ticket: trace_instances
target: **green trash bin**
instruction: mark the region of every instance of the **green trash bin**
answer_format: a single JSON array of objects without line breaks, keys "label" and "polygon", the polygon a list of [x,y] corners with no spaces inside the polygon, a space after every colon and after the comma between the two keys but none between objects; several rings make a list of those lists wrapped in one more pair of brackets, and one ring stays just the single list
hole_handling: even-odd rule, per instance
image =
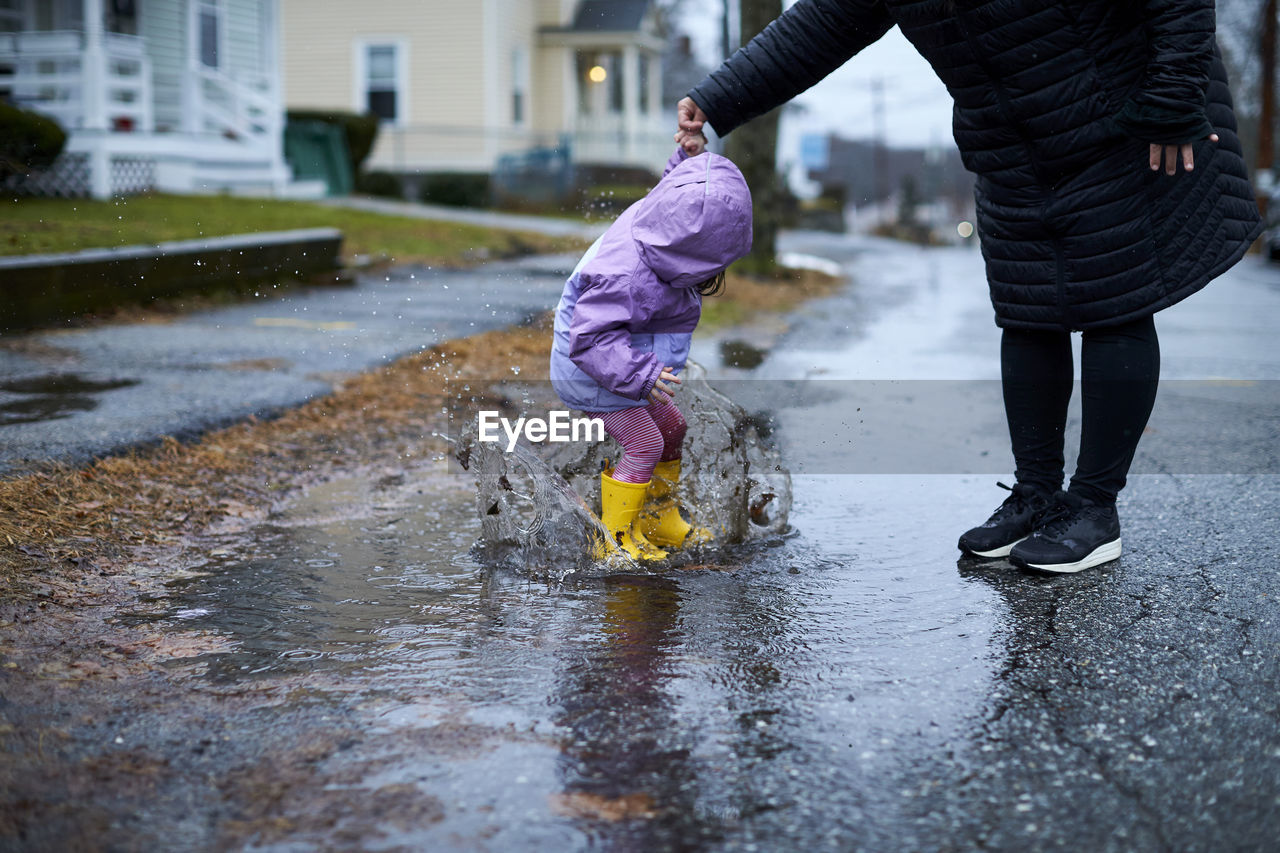
[{"label": "green trash bin", "polygon": [[291,120],[286,123],[284,134],[285,159],[292,168],[295,180],[321,179],[325,181],[329,196],[345,196],[352,192],[354,185],[344,132],[340,126],[314,120],[298,121]]}]

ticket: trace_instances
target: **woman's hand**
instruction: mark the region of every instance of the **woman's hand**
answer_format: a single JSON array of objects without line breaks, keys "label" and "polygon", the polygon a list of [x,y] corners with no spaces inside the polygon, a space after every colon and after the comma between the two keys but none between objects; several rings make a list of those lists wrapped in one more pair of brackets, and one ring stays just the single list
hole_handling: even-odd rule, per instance
[{"label": "woman's hand", "polygon": [[690,97],[686,97],[677,103],[677,114],[678,130],[674,136],[676,143],[689,150],[685,141],[701,138],[704,145],[703,126],[707,120],[707,116]]},{"label": "woman's hand", "polygon": [[649,395],[650,400],[655,403],[669,404],[676,389],[671,383],[678,385],[682,383],[681,379],[673,373],[671,367],[664,367],[661,372],[659,378],[655,383]]},{"label": "woman's hand", "polygon": [[[1194,158],[1191,144],[1174,145],[1152,143],[1149,147],[1149,166],[1152,171],[1159,171],[1163,165],[1165,173],[1171,176],[1176,173],[1178,159],[1180,154],[1184,171],[1189,172],[1194,169]],[[1208,140],[1215,143],[1219,141],[1219,136],[1215,133],[1208,136]]]}]

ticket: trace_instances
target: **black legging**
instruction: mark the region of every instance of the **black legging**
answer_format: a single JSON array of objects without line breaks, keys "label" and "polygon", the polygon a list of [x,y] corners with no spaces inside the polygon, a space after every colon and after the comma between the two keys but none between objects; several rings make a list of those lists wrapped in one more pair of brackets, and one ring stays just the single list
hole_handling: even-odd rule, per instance
[{"label": "black legging", "polygon": [[[1137,446],[1154,405],[1159,375],[1159,344],[1152,316],[1124,324],[1084,331],[1082,346],[1082,433],[1076,472],[1070,481],[1069,492],[1097,503],[1112,504],[1123,487]],[[1004,400],[1019,481],[1053,491],[1061,488],[1064,476],[1064,429],[1073,383],[1072,350],[1068,331],[1003,330],[1001,357]]]}]

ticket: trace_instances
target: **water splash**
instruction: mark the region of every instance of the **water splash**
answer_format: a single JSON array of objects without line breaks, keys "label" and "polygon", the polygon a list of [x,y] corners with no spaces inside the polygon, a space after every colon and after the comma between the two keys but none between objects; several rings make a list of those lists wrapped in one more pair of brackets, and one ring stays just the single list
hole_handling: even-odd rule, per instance
[{"label": "water splash", "polygon": [[[475,476],[482,537],[475,549],[480,559],[558,581],[574,574],[593,576],[664,568],[664,563],[638,565],[612,542],[594,511],[599,505],[600,472],[621,456],[621,447],[611,439],[594,443],[580,442],[531,445],[520,442],[508,453],[503,443],[479,442],[472,416],[456,445],[456,458]],[[697,548],[674,552],[667,564],[685,564],[706,559],[725,546],[779,536],[787,531],[792,498],[790,474],[777,451],[765,443],[749,413],[709,385],[702,366],[689,362],[678,401],[688,426],[677,498],[691,524],[711,531],[711,540]],[[531,394],[506,388],[504,397],[521,400],[525,410],[532,404]]]}]

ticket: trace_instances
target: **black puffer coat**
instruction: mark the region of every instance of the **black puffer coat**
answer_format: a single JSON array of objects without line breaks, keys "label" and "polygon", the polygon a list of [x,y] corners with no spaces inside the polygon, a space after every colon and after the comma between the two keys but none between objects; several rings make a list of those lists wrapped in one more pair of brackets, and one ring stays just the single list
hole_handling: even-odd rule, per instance
[{"label": "black puffer coat", "polygon": [[[937,72],[955,100],[952,128],[966,166],[975,173],[978,226],[998,325],[1009,327],[1085,329],[1139,318],[1184,299],[1240,259],[1262,228],[1242,157],[1224,69],[1215,47],[1213,0],[801,0],[689,93],[720,135],[806,90],[896,24]],[[1148,143],[1194,142],[1194,171],[1171,176],[1148,169]]]}]

